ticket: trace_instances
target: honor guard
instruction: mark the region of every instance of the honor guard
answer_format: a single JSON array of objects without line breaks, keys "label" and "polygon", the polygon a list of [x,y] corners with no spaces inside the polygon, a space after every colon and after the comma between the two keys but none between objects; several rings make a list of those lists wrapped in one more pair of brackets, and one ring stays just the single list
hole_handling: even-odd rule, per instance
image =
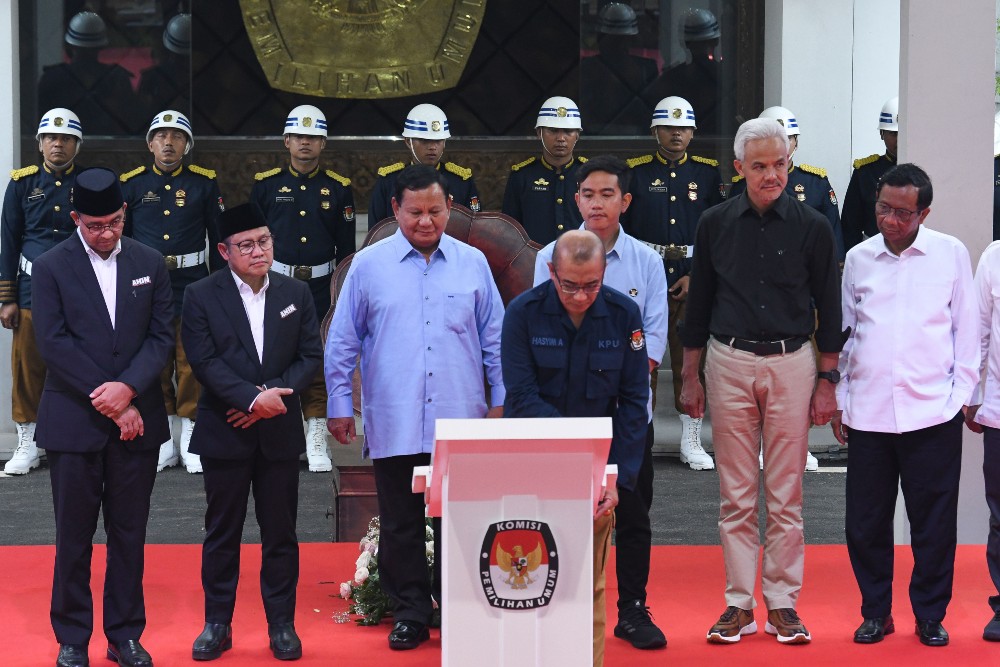
[{"label": "honor guard", "polygon": [[544,246],[553,241],[565,231],[578,228],[583,220],[574,199],[576,189],[576,171],[585,158],[574,157],[574,150],[581,133],[581,116],[578,106],[569,98],[557,96],[545,100],[538,114],[535,129],[542,146],[541,158],[532,157],[512,166],[504,194],[502,212],[519,221],[531,239]]},{"label": "honor guard", "polygon": [[683,425],[683,435],[680,450],[680,460],[695,470],[714,469],[714,462],[700,444],[701,421],[685,414],[680,403],[682,347],[678,338],[678,325],[683,318],[684,302],[687,294],[695,234],[699,217],[704,210],[723,201],[724,191],[717,160],[687,154],[687,149],[697,127],[694,110],[690,103],[681,97],[671,96],[661,100],[655,107],[651,123],[651,133],[658,146],[657,152],[630,159],[632,205],[626,210],[623,226],[628,233],[653,248],[664,259],[669,295],[668,342],[673,379],[675,404]]},{"label": "honor guard", "polygon": [[878,127],[881,138],[885,145],[886,151],[883,155],[874,154],[854,161],[854,168],[843,204],[842,224],[845,250],[849,250],[863,240],[878,233],[875,214],[876,187],[882,176],[888,169],[896,164],[898,136],[898,97],[894,97],[884,104],[880,113]]},{"label": "honor guard", "polygon": [[179,453],[172,437],[161,445],[157,471],[181,462],[190,474],[203,472],[199,457],[188,450],[196,416],[200,388],[193,374],[180,340],[180,318],[185,288],[224,264],[216,248],[219,241],[217,223],[224,206],[214,171],[191,164],[183,165],[183,158],[190,152],[194,141],[191,125],[186,115],[174,110],[165,110],[154,116],[146,135],[147,145],[154,158],[152,166],[141,166],[121,175],[122,190],[127,204],[125,235],[161,252],[165,258],[173,290],[175,344],[160,380],[168,414],[181,417]]},{"label": "honor guard", "polygon": [[[407,115],[401,137],[412,155],[409,163],[433,166],[443,173],[448,182],[452,201],[467,207],[475,213],[481,210],[480,198],[471,169],[449,162],[442,163],[446,140],[451,137],[448,118],[440,108],[431,104],[418,104]],[[400,161],[379,168],[368,211],[368,228],[373,228],[382,220],[393,215],[391,204],[395,182],[399,172],[407,166],[407,162]]]},{"label": "honor guard", "polygon": [[[794,164],[792,158],[799,144],[800,127],[793,113],[785,107],[775,106],[764,110],[759,117],[777,120],[786,130],[790,144],[787,191],[791,197],[815,209],[824,215],[830,222],[837,246],[838,261],[842,264],[845,256],[841,224],[836,195],[827,177],[826,169],[806,164]],[[729,198],[735,197],[745,191],[746,183],[742,176],[737,175],[732,178]],[[813,462],[811,455],[809,463]]]},{"label": "honor guard", "polygon": [[[301,105],[291,111],[285,123],[284,144],[290,154],[290,165],[256,174],[250,198],[261,208],[274,240],[274,261],[270,270],[308,282],[312,292],[317,314],[320,321],[330,308],[330,281],[335,265],[355,251],[355,211],[350,179],[330,170],[320,169],[320,156],[328,138],[326,116],[314,105]],[[324,378],[321,371],[301,397],[303,415],[308,423],[307,452],[310,472],[332,471],[332,463],[327,452],[326,393]]]},{"label": "honor guard", "polygon": [[38,408],[47,369],[37,349],[31,313],[31,283],[32,263],[38,256],[69,237],[77,229],[70,216],[70,196],[79,167],[74,163],[83,139],[81,122],[74,112],[64,108],[54,108],[45,113],[40,120],[36,137],[43,160],[41,166],[34,165],[13,170],[5,195],[0,223],[0,312],[0,325],[13,331],[12,348],[12,416],[19,437],[14,453],[3,469],[6,474],[25,474],[40,464],[34,436]]}]

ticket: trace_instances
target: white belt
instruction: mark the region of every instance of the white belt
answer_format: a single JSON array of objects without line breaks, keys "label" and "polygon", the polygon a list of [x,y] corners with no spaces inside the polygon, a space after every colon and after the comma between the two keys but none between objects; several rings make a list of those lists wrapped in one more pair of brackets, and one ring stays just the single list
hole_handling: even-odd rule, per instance
[{"label": "white belt", "polygon": [[19,266],[22,272],[31,277],[32,267],[32,262],[28,260],[21,254],[20,259]]},{"label": "white belt", "polygon": [[643,243],[651,248],[665,260],[676,260],[692,258],[694,245],[679,245],[671,244],[667,246],[657,244],[649,242],[643,241]]},{"label": "white belt", "polygon": [[327,262],[316,266],[293,266],[281,263],[275,260],[272,264],[272,270],[283,275],[293,277],[302,280],[307,280],[324,277],[328,275],[332,272],[334,265],[334,261]]},{"label": "white belt", "polygon": [[168,255],[164,257],[168,270],[198,266],[205,263],[205,251],[198,252],[181,255]]}]

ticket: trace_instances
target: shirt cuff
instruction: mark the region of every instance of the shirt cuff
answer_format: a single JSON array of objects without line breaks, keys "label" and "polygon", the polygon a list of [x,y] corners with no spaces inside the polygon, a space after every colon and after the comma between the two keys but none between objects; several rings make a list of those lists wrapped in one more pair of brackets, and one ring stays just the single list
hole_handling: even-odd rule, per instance
[{"label": "shirt cuff", "polygon": [[349,417],[354,415],[353,404],[353,396],[349,394],[337,396],[329,396],[327,404],[327,418]]},{"label": "shirt cuff", "polygon": [[491,387],[491,406],[496,407],[501,407],[505,404],[506,391],[504,385],[500,384]]}]

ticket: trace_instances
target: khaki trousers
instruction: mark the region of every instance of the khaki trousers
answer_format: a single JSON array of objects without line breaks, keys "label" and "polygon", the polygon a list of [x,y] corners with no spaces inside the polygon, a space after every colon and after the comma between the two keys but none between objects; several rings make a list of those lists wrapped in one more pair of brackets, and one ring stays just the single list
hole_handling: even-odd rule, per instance
[{"label": "khaki trousers", "polygon": [[[167,363],[160,377],[162,391],[166,408],[168,415],[175,415],[194,420],[197,416],[197,405],[200,393],[200,386],[197,382],[184,351],[181,339],[181,318],[174,318],[175,344],[169,355]],[[173,381],[176,374],[176,389]]]},{"label": "khaki trousers", "polygon": [[12,420],[19,423],[37,422],[37,413],[46,375],[46,366],[38,351],[30,309],[19,309],[19,326],[12,331],[11,361],[12,389]]},{"label": "khaki trousers", "polygon": [[802,512],[802,480],[808,444],[809,409],[816,378],[816,365],[812,347],[806,344],[792,354],[763,356],[736,350],[713,339],[708,344],[706,370],[708,402],[713,405],[712,430],[721,495],[719,527],[726,569],[726,605],[749,610],[756,606],[753,594],[760,548],[758,520],[759,474],[758,453],[763,446],[767,465],[763,473],[767,515],[762,573],[762,591],[767,609],[794,608],[801,588],[804,563],[804,546]]},{"label": "khaki trousers", "polygon": [[610,552],[611,536],[614,525],[614,514],[603,516],[594,521],[594,539],[593,550],[594,570],[593,574],[594,594],[593,651],[593,667],[602,667],[604,663],[606,620],[606,566]]}]

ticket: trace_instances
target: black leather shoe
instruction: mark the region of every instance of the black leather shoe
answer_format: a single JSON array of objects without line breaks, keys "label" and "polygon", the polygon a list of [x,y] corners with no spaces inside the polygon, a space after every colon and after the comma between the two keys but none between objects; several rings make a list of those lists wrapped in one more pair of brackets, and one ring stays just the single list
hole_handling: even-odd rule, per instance
[{"label": "black leather shoe", "polygon": [[278,624],[269,624],[268,628],[268,632],[270,640],[270,647],[275,658],[279,660],[295,660],[301,658],[302,654],[302,647],[301,642],[295,631],[294,627],[292,623],[282,623]]},{"label": "black leather shoe", "polygon": [[120,667],[153,667],[153,662],[151,656],[141,645],[138,640],[127,640],[116,645],[112,643],[108,643],[107,655],[108,659],[117,662]]},{"label": "black leather shoe", "polygon": [[219,658],[223,652],[232,648],[232,636],[231,625],[218,623],[206,623],[203,630],[193,643],[192,652],[192,659],[202,661],[213,660]]},{"label": "black leather shoe", "polygon": [[56,667],[89,667],[89,659],[87,646],[83,645],[61,644],[56,663]]},{"label": "black leather shoe", "polygon": [[419,644],[429,639],[429,633],[428,629],[425,625],[415,621],[402,620],[395,623],[393,628],[388,637],[389,647],[395,650],[407,650],[417,648]]},{"label": "black leather shoe", "polygon": [[891,615],[881,618],[869,618],[864,621],[854,633],[854,642],[861,644],[872,644],[877,643],[883,640],[885,635],[894,634],[894,623]]},{"label": "black leather shoe", "polygon": [[947,632],[939,621],[916,620],[916,633],[919,637],[922,644],[933,647],[949,645],[949,636]]}]

